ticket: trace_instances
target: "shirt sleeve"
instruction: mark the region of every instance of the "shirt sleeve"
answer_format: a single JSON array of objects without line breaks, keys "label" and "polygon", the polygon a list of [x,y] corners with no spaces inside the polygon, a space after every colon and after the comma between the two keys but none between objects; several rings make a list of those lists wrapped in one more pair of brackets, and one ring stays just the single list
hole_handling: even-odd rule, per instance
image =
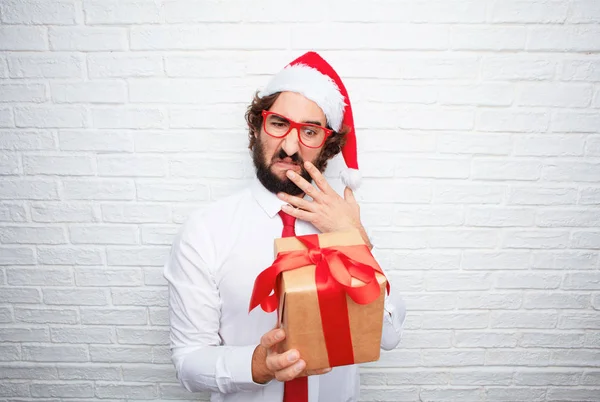
[{"label": "shirt sleeve", "polygon": [[210,235],[202,223],[201,216],[192,216],[182,227],[175,239],[168,259],[164,267],[164,276],[168,282],[169,294],[170,340],[173,361],[179,382],[189,391],[194,392],[204,391],[219,392],[224,394],[245,391],[255,391],[267,385],[255,383],[252,378],[252,357],[256,345],[246,346],[223,346],[219,333],[219,326],[221,313],[219,292],[214,275],[216,260],[216,252]]},{"label": "shirt sleeve", "polygon": [[384,307],[383,329],[382,330],[381,348],[385,350],[392,350],[400,343],[406,312],[405,304],[398,291],[394,287],[391,283],[390,294],[386,296]]}]

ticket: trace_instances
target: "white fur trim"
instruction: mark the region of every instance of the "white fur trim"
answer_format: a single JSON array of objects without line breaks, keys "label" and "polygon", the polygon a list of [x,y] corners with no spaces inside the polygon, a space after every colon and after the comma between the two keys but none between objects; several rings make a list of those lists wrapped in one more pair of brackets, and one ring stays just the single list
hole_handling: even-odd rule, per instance
[{"label": "white fur trim", "polygon": [[288,91],[298,93],[315,102],[323,111],[327,119],[329,124],[335,131],[339,131],[342,125],[345,106],[344,98],[335,82],[329,77],[323,74],[316,69],[303,64],[298,64],[285,68],[273,77],[264,90],[259,93],[260,98],[271,95],[278,92]]},{"label": "white fur trim", "polygon": [[343,184],[353,190],[357,190],[360,186],[362,180],[362,176],[359,170],[347,168],[343,169],[340,174]]}]

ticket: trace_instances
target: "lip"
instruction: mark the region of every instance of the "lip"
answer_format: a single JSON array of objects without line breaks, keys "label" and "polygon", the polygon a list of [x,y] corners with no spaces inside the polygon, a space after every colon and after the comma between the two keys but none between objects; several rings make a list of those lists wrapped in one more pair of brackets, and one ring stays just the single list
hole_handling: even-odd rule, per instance
[{"label": "lip", "polygon": [[279,161],[278,161],[274,163],[274,165],[280,168],[288,170],[300,170],[300,166],[298,164],[294,163],[290,163]]}]

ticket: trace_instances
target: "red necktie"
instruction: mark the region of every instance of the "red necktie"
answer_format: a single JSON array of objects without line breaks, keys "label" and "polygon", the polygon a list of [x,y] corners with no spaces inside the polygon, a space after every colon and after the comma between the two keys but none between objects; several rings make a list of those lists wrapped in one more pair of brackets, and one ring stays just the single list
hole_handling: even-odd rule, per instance
[{"label": "red necktie", "polygon": [[[284,393],[283,402],[308,402],[308,384],[307,379],[309,378],[305,376],[303,377],[299,377],[284,383]],[[284,225],[283,227],[282,237],[288,237],[295,236],[295,222],[296,218],[282,211],[278,211]]]}]

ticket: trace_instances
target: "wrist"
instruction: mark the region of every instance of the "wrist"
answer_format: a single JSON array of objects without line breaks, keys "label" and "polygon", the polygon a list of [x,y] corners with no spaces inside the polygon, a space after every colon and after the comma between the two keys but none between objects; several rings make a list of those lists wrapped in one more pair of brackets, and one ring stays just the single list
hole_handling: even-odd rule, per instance
[{"label": "wrist", "polygon": [[259,345],[255,349],[252,358],[252,364],[251,368],[252,372],[252,378],[255,383],[260,384],[264,384],[270,381],[274,378],[273,374],[270,372],[266,366],[266,359],[267,351],[263,346]]},{"label": "wrist", "polygon": [[365,228],[361,225],[359,228],[359,231],[363,239],[363,240],[370,250],[374,249],[373,248],[373,247],[372,243],[371,243]]}]

